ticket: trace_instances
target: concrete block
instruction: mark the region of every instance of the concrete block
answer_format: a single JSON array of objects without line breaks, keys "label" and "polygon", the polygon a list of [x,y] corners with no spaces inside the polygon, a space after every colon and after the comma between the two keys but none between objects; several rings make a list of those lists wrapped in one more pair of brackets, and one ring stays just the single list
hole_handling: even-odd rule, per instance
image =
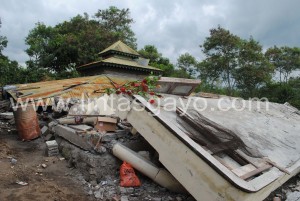
[{"label": "concrete block", "polygon": [[75,145],[85,150],[93,150],[93,147],[86,139],[85,140],[83,134],[82,136],[76,133],[76,130],[73,129],[69,127],[61,125],[58,125],[54,127],[54,131],[56,134],[57,135],[65,139]]},{"label": "concrete block", "polygon": [[49,157],[58,155],[59,154],[58,145],[56,141],[54,140],[50,141],[46,141],[47,151],[46,149],[47,154]]},{"label": "concrete block", "polygon": [[50,141],[48,141],[46,142],[47,148],[52,147],[58,147],[58,145],[56,141],[54,140]]}]

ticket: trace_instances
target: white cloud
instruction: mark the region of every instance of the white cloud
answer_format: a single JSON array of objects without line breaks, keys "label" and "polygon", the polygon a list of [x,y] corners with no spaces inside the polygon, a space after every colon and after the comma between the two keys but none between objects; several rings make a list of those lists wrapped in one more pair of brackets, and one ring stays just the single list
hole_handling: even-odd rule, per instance
[{"label": "white cloud", "polygon": [[300,46],[299,36],[300,32],[299,22],[300,16],[298,9],[300,6],[300,2],[296,0],[277,1],[269,0],[262,1],[258,0],[249,1],[229,0],[191,0],[187,1],[175,0],[154,0],[150,1],[142,0],[137,1],[131,0],[87,0],[24,0],[20,1],[14,0],[0,0],[0,15],[2,22],[2,27],[0,30],[0,34],[7,36],[9,43],[4,53],[13,59],[23,64],[28,58],[24,52],[26,48],[24,40],[37,21],[43,22],[47,25],[53,26],[63,21],[85,12],[92,16],[99,9],[105,9],[112,5],[122,8],[130,8],[131,15],[135,22],[132,27],[137,36],[138,48],[142,48],[145,44],[154,44],[164,56],[168,57],[175,63],[179,55],[183,53],[188,52],[199,59],[203,58],[199,46],[209,34],[209,29],[214,28],[219,25],[229,30],[233,33],[243,38],[248,38],[252,35],[257,40],[266,48],[275,45],[279,45]]}]

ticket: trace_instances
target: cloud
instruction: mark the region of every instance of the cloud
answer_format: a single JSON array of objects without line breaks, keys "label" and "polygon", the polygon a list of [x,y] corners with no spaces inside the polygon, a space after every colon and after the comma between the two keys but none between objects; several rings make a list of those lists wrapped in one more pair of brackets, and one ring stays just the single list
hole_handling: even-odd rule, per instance
[{"label": "cloud", "polygon": [[265,49],[274,45],[300,46],[299,36],[300,34],[300,28],[298,25],[300,1],[296,0],[277,1],[269,0],[262,1],[258,0],[247,1],[231,0],[191,0],[187,1],[177,0],[154,0],[150,1],[116,0],[91,0],[87,1],[83,0],[24,0],[20,1],[14,0],[1,0],[0,15],[2,22],[2,27],[0,30],[0,34],[7,36],[9,43],[4,53],[12,59],[16,60],[23,65],[28,58],[24,51],[26,48],[24,40],[30,30],[34,27],[36,22],[43,22],[47,25],[53,26],[63,21],[85,12],[92,16],[99,9],[105,9],[112,5],[122,8],[130,8],[131,15],[135,22],[132,27],[136,35],[139,49],[148,44],[155,45],[164,56],[170,58],[175,63],[180,54],[188,52],[200,60],[203,56],[199,47],[209,35],[209,29],[217,27],[219,25],[229,30],[234,34],[246,39],[252,36],[262,44]]}]

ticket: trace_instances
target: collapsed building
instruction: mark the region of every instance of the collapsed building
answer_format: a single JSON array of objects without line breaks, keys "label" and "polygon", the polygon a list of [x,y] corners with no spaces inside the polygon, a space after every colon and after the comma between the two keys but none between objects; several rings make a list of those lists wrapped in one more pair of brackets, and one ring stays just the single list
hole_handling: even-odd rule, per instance
[{"label": "collapsed building", "polygon": [[[163,96],[152,105],[145,96],[123,94],[107,96],[105,89],[123,85],[136,79],[141,79],[154,70],[157,75],[161,72],[142,61],[137,53],[120,41],[100,53],[104,60],[85,65],[79,68],[85,75],[94,75],[85,77],[36,83],[16,85],[4,88],[6,97],[11,97],[15,104],[31,100],[28,108],[38,105],[40,122],[44,122],[41,128],[42,135],[46,142],[48,155],[56,155],[58,151],[67,158],[69,164],[81,169],[85,181],[99,181],[107,175],[115,177],[122,161],[126,161],[139,171],[164,188],[183,195],[181,199],[185,200],[189,194],[196,200],[263,200],[272,192],[300,171],[299,149],[300,137],[300,111],[288,104],[280,104],[259,100],[245,100],[237,98],[202,93],[192,94],[201,81],[187,79],[160,77],[157,83],[161,87],[154,90]],[[103,199],[119,192],[113,190],[107,191],[97,189],[94,193],[96,198]],[[30,108],[24,111],[15,112],[16,123],[20,133],[25,132],[24,126],[18,124],[18,115],[28,115]],[[39,136],[41,131],[32,124],[30,129],[36,132],[28,141]],[[146,200],[146,197],[131,196],[129,200]],[[111,68],[119,72],[114,73]]]}]

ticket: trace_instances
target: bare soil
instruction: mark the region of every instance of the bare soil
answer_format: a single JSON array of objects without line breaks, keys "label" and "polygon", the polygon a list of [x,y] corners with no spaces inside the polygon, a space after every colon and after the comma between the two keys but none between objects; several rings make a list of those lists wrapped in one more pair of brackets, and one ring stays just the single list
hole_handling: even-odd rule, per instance
[{"label": "bare soil", "polygon": [[[16,132],[8,132],[0,129],[0,201],[12,200],[15,201],[53,200],[57,201],[72,200],[80,201],[83,200],[93,200],[93,198],[87,195],[84,191],[81,185],[78,184],[75,178],[71,176],[73,170],[67,167],[67,162],[59,157],[45,157],[45,144],[41,138],[28,142],[19,141]],[[23,186],[15,182],[22,181],[28,183],[28,185]],[[15,158],[18,161],[13,165],[11,162],[11,157]],[[47,164],[46,168],[42,168],[41,164]]]}]

